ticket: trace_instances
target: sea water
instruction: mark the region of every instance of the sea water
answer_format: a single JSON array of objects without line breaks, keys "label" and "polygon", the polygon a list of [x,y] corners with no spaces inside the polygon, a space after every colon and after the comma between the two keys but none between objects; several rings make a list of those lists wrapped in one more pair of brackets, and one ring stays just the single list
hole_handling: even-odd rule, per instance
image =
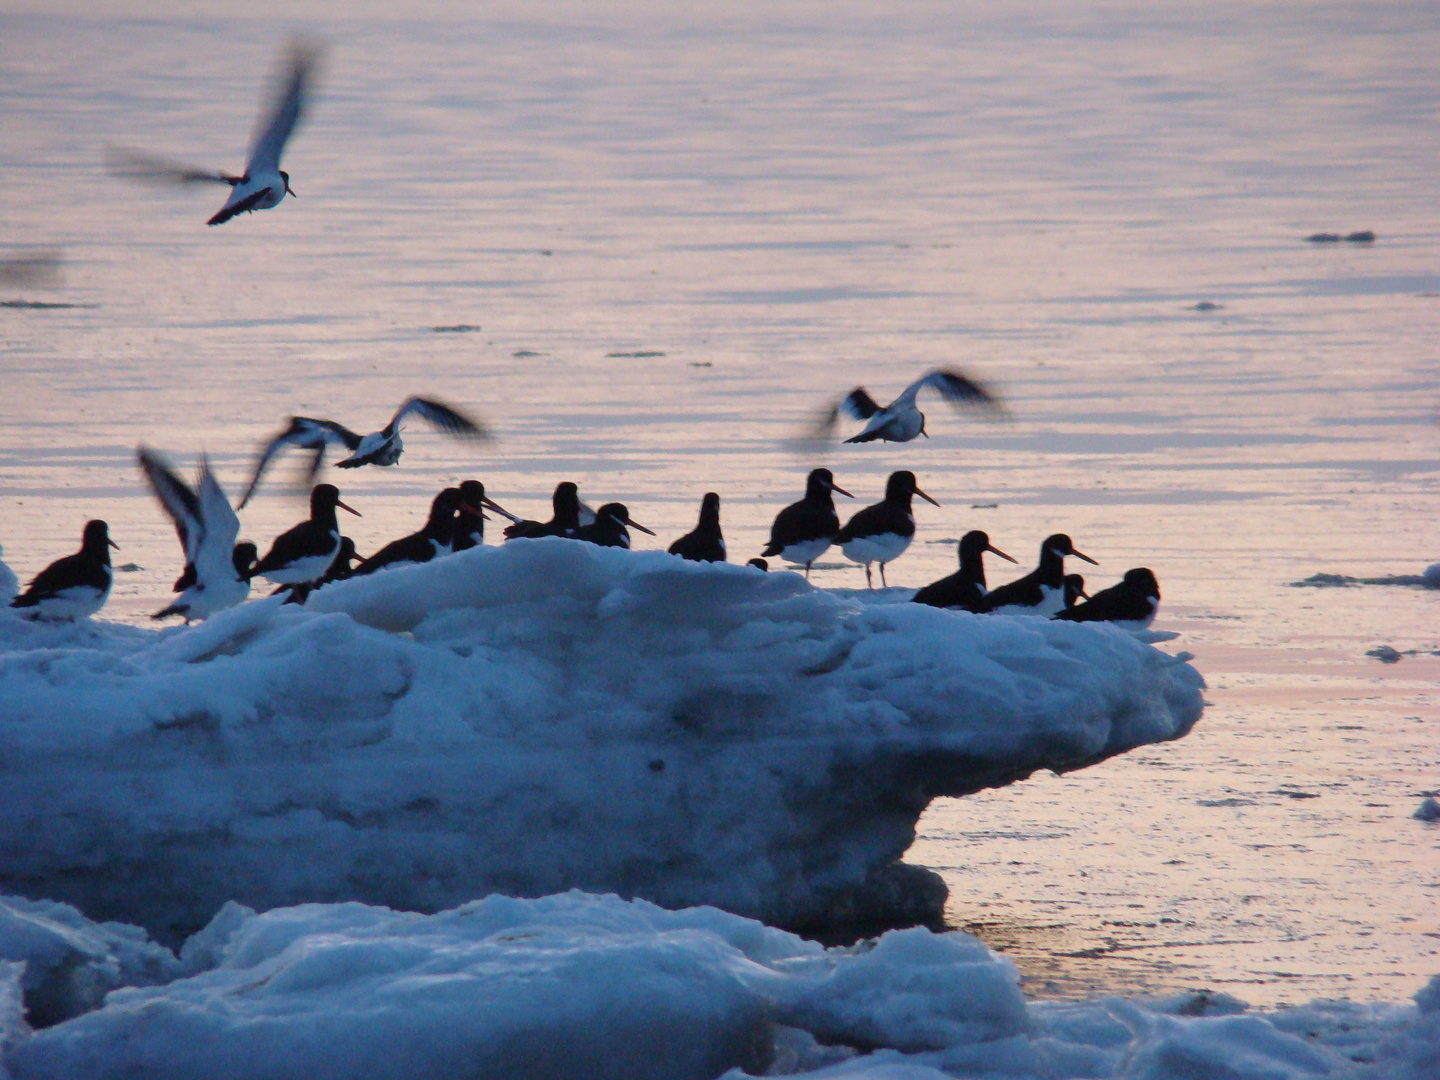
[{"label": "sea water", "polygon": [[[399,467],[327,474],[365,517],[344,523],[364,554],[419,525],[436,489],[474,475],[511,511],[545,518],[555,482],[572,478],[591,505],[617,498],[665,544],[693,526],[702,493],[717,490],[732,561],[759,554],[775,511],[801,494],[806,470],[824,463],[861,506],[879,499],[889,471],[907,467],[942,507],[916,502],[917,541],[887,572],[893,586],[917,587],[955,568],[955,538],[976,527],[1028,567],[1044,535],[1063,530],[1101,566],[1077,565],[1093,590],[1149,565],[1164,593],[1159,621],[1209,677],[1211,706],[1191,736],[1083,771],[931,806],[908,859],[937,869],[952,888],[948,918],[1016,958],[1035,996],[1213,987],[1260,1004],[1333,996],[1401,1001],[1440,968],[1440,827],[1410,817],[1440,782],[1440,593],[1412,586],[1294,587],[1312,574],[1415,575],[1440,558],[1440,382],[1436,191],[1440,9],[1425,4],[1064,4],[744,5],[678,13],[668,5],[433,5],[412,18],[302,4],[231,10],[178,4],[0,15],[0,258],[59,248],[65,281],[0,297],[62,307],[0,307],[0,545],[22,581],[76,545],[86,518],[108,519],[122,569],[103,617],[147,624],[182,564],[173,532],[133,464],[142,442],[188,464],[204,451],[237,494],[263,441],[295,413],[374,431],[413,392],[470,409],[494,432],[490,444],[457,443],[413,423]],[[162,191],[107,176],[107,143],[237,171],[275,59],[292,33],[327,45],[315,103],[284,157],[297,199],[207,230],[226,190]],[[925,403],[929,440],[796,451],[790,441],[855,384],[884,401],[934,365],[957,366],[1002,394],[1012,417],[1001,423]],[[260,545],[305,515],[296,462],[280,462],[241,519]],[[812,574],[821,588],[863,589],[863,571],[832,550]],[[1373,243],[1307,243],[1310,233],[1363,231]],[[992,585],[1019,572],[991,558]]]}]

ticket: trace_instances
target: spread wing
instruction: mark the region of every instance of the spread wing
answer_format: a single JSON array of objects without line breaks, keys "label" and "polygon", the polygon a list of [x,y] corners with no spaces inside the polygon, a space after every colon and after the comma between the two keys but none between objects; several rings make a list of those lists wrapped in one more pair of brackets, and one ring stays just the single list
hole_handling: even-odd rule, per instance
[{"label": "spread wing", "polygon": [[105,148],[106,167],[112,175],[146,182],[173,185],[188,185],[200,183],[218,183],[233,186],[240,181],[239,177],[178,162],[134,149],[110,145]]},{"label": "spread wing", "polygon": [[857,387],[844,397],[833,403],[816,415],[799,434],[784,441],[787,448],[798,454],[809,456],[826,450],[832,440],[842,412],[858,420],[866,420],[881,409],[862,387]]},{"label": "spread wing", "polygon": [[198,578],[202,583],[235,578],[233,550],[239,530],[239,520],[209,466],[207,459],[202,454],[197,485],[202,532],[195,557]]},{"label": "spread wing", "polygon": [[261,115],[251,146],[246,172],[251,175],[263,170],[277,170],[286,143],[304,113],[309,90],[319,57],[319,47],[297,41],[291,44],[287,61],[276,81],[269,108]]},{"label": "spread wing", "polygon": [[874,401],[863,387],[856,387],[838,403],[836,407],[838,411],[842,411],[856,420],[868,420],[882,408]]},{"label": "spread wing", "polygon": [[204,533],[203,513],[200,500],[192,489],[176,476],[160,456],[144,446],[137,449],[137,459],[154,493],[174,523],[188,565],[194,562]]},{"label": "spread wing", "polygon": [[395,433],[405,418],[412,415],[419,416],[447,434],[484,440],[490,437],[483,425],[455,409],[439,401],[412,396],[403,403],[382,433],[388,438]]},{"label": "spread wing", "polygon": [[936,369],[929,372],[906,388],[892,406],[913,406],[919,391],[927,387],[935,390],[947,401],[953,404],[976,405],[1001,413],[1006,411],[1003,402],[980,383],[953,369]]},{"label": "spread wing", "polygon": [[290,445],[315,451],[309,470],[309,475],[312,481],[322,465],[326,446],[332,443],[343,446],[352,451],[358,447],[361,437],[336,422],[302,417],[292,417],[287,428],[271,439],[259,457],[250,483],[237,508],[244,508],[252,497],[264,472],[276,454]]}]

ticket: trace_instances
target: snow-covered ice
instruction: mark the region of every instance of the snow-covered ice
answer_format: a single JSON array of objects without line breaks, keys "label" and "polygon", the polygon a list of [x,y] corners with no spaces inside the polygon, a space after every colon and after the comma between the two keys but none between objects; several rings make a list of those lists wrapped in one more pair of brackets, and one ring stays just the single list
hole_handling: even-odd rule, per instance
[{"label": "snow-covered ice", "polygon": [[[258,914],[230,904],[171,967],[172,982],[113,990],[98,1009],[30,1034],[12,1010],[4,1065],[15,1080],[70,1077],[303,1078],[583,1077],[703,1078],[777,1074],[893,1080],[950,1077],[1296,1080],[1325,1077],[1432,1080],[1440,1057],[1440,977],[1416,995],[1415,1006],[1327,1003],[1254,1014],[1230,997],[1197,993],[1161,1001],[1026,1002],[1011,964],[965,934],[902,929],[849,948],[827,948],[712,907],[668,911],[645,902],[572,892],[531,900],[493,896],[430,916],[353,903],[297,906]],[[115,927],[64,925],[85,940],[116,942]],[[0,983],[0,1005],[14,1000],[18,963]],[[42,967],[52,953],[45,940],[30,938]]]},{"label": "snow-covered ice", "polygon": [[73,904],[92,917],[137,922],[171,943],[198,928],[228,899],[262,910],[286,904],[354,900],[432,912],[493,892],[536,897],[574,887],[648,898],[671,908],[706,903],[783,926],[938,916],[945,890],[935,874],[898,863],[929,800],[1009,783],[1038,769],[1073,770],[1139,745],[1183,736],[1200,715],[1202,679],[1191,666],[1108,627],[950,613],[908,603],[869,607],[810,587],[798,576],[547,539],[486,548],[325,588],[303,610],[264,599],[218,615],[201,626],[157,631],[90,621],[58,627],[0,618],[0,890]]}]

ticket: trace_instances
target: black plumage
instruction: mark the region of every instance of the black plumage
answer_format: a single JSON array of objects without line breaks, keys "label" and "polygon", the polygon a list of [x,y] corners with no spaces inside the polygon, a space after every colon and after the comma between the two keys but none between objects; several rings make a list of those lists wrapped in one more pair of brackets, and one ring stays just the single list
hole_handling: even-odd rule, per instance
[{"label": "black plumage", "polygon": [[594,521],[590,524],[579,527],[576,532],[576,539],[606,547],[630,548],[630,540],[627,530],[627,526],[654,536],[652,531],[629,518],[627,506],[619,503],[609,503],[601,506],[596,512]]},{"label": "black plumage", "polygon": [[422,563],[430,561],[438,555],[449,553],[457,516],[462,502],[460,489],[448,486],[434,497],[425,525],[418,531],[387,544],[357,567],[352,576],[365,576],[387,566],[409,563]]},{"label": "black plumage", "polygon": [[919,489],[915,475],[906,469],[891,474],[887,481],[885,497],[880,503],[867,507],[856,513],[836,535],[833,542],[841,547],[847,558],[864,565],[868,587],[873,587],[870,566],[874,561],[880,564],[883,586],[888,587],[885,578],[885,566],[907,550],[915,532],[912,499],[915,494],[938,507],[938,502]]},{"label": "black plumage", "polygon": [[254,574],[283,585],[312,584],[322,579],[329,570],[340,550],[340,536],[335,509],[340,508],[358,516],[359,512],[340,501],[338,489],[328,484],[315,485],[311,495],[311,517],[275,538],[270,549],[255,567]]},{"label": "black plumage", "polygon": [[817,468],[808,475],[805,495],[802,500],[784,508],[774,519],[769,543],[762,553],[764,557],[780,556],[793,563],[804,563],[807,579],[812,564],[830,546],[840,527],[833,501],[834,491],[851,498],[850,493],[837,486],[829,469]]},{"label": "black plumage", "polygon": [[709,492],[703,496],[698,523],[695,529],[673,542],[667,551],[689,561],[724,562],[728,559],[720,524],[720,498],[717,493]]},{"label": "black plumage", "polygon": [[552,518],[546,522],[527,520],[517,522],[505,528],[504,533],[505,539],[534,538],[553,536],[574,538],[579,528],[580,508],[577,485],[566,480],[557,485],[552,496]]},{"label": "black plumage", "polygon": [[1052,534],[1042,543],[1039,564],[1036,570],[987,594],[981,604],[980,610],[987,612],[1010,606],[1035,609],[1036,614],[1052,615],[1063,608],[1064,584],[1064,558],[1071,555],[1095,565],[1095,560],[1075,549],[1070,537],[1065,534]]},{"label": "black plumage", "polygon": [[90,520],[84,527],[80,551],[53,562],[35,576],[25,591],[11,600],[11,605],[27,617],[43,619],[73,619],[92,615],[104,605],[113,581],[113,572],[109,552],[111,547],[119,547],[108,537],[108,524],[102,520]]},{"label": "black plumage", "polygon": [[1148,626],[1155,616],[1160,598],[1158,580],[1150,569],[1142,567],[1128,570],[1120,583],[1094,594],[1087,603],[1056,614],[1055,619],[1080,622],[1097,621],[1132,622]]},{"label": "black plumage", "polygon": [[957,608],[972,612],[980,611],[986,592],[986,581],[983,560],[984,553],[990,552],[1013,563],[1017,561],[991,545],[988,534],[979,530],[973,530],[965,535],[958,544],[959,570],[955,573],[930,584],[919,590],[913,598],[915,602],[943,608]]}]

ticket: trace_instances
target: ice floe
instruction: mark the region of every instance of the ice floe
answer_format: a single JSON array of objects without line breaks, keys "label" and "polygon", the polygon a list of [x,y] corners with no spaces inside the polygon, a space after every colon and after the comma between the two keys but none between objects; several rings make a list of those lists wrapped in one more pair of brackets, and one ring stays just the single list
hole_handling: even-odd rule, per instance
[{"label": "ice floe", "polygon": [[[115,989],[93,1010],[31,1033],[15,1013],[16,967],[0,983],[0,1023],[11,1002],[3,1065],[15,1080],[118,1077],[301,1080],[528,1077],[705,1078],[765,1075],[906,1080],[958,1077],[1285,1080],[1332,1077],[1378,1080],[1433,1080],[1440,1053],[1440,977],[1416,995],[1415,1006],[1330,1003],[1253,1014],[1232,997],[1199,993],[1158,1001],[1026,1002],[1011,964],[962,932],[894,931],[851,948],[830,948],[710,907],[671,911],[643,902],[574,892],[530,900],[493,896],[430,916],[353,903],[282,908],[261,915],[230,904],[170,966],[168,984]],[[115,941],[117,929],[64,923],[86,941]],[[28,938],[41,966],[49,962],[50,945]]]},{"label": "ice floe", "polygon": [[1187,732],[1200,714],[1202,678],[1191,666],[1105,626],[965,615],[905,603],[871,608],[809,587],[801,577],[548,539],[485,548],[324,588],[303,609],[263,599],[220,614],[200,626],[156,631],[95,621],[53,626],[0,617],[0,890],[71,903],[93,917],[139,923],[173,944],[231,899],[261,910],[285,904],[355,900],[433,912],[493,892],[539,896],[575,887],[649,898],[672,908],[706,903],[782,925],[936,916],[945,897],[937,875],[898,863],[929,800],[1008,783],[1039,769],[1068,770]]}]

